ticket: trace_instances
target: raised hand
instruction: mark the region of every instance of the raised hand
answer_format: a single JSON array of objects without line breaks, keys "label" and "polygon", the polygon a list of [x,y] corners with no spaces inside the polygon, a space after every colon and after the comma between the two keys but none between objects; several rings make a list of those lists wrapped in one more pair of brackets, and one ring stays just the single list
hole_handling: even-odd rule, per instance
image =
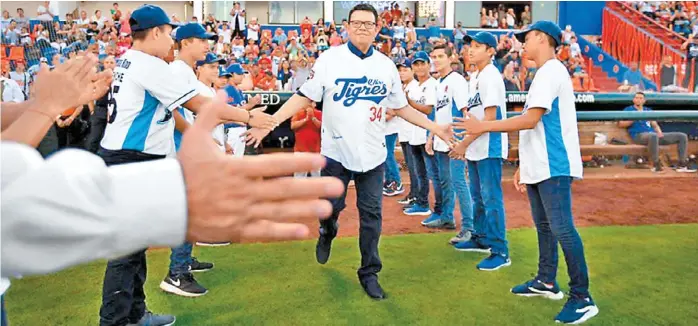
[{"label": "raised hand", "polygon": [[[332,207],[324,198],[339,196],[344,190],[342,182],[334,178],[318,178],[298,179],[285,176],[302,171],[315,170],[325,165],[325,159],[319,155],[302,153],[249,156],[238,158],[227,156],[218,149],[210,135],[214,127],[219,123],[214,110],[202,110],[195,123],[185,132],[178,157],[181,163],[187,191],[188,222],[187,229],[187,241],[232,242],[267,240],[288,240],[305,238],[309,231],[305,225],[284,222],[288,220],[326,218],[331,213]],[[221,105],[225,103],[225,94],[220,94],[210,105]]]},{"label": "raised hand", "polygon": [[77,107],[84,104],[83,97],[86,91],[94,92],[93,84],[95,77],[94,68],[97,63],[97,58],[91,55],[78,58],[71,59],[50,71],[46,66],[42,67],[37,76],[35,84],[34,100],[45,114],[55,116],[67,109]]}]

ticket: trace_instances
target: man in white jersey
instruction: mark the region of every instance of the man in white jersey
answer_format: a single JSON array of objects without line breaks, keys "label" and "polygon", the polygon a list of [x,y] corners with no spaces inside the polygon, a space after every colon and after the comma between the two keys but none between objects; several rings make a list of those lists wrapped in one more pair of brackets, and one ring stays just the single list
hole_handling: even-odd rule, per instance
[{"label": "man in white jersey", "polygon": [[[378,282],[378,272],[383,268],[378,252],[382,220],[382,186],[384,163],[386,157],[385,130],[385,108],[394,109],[397,116],[429,130],[447,140],[451,140],[451,130],[445,126],[440,126],[427,119],[423,114],[408,106],[395,65],[390,59],[371,47],[372,42],[377,34],[376,23],[378,14],[371,4],[358,4],[349,12],[349,43],[329,49],[320,56],[313,67],[310,77],[290,99],[274,115],[280,121],[284,121],[314,101],[323,103],[322,139],[321,152],[328,160],[328,164],[322,171],[322,176],[333,176],[342,180],[346,188],[353,178],[357,192],[357,202],[360,218],[360,229],[359,242],[362,259],[358,274],[361,284],[368,295],[375,299],[385,299],[385,294]],[[333,213],[330,219],[320,222],[320,234],[316,249],[316,260],[324,265],[329,259],[331,244],[337,233],[339,213],[345,208],[345,196],[332,201]],[[249,143],[258,145],[269,132],[254,128],[248,131]]]},{"label": "man in white jersey", "polygon": [[[220,109],[210,105],[213,99],[198,95],[195,87],[176,74],[163,59],[168,56],[173,43],[171,35],[173,25],[165,12],[157,6],[144,5],[133,12],[129,21],[133,34],[133,46],[117,60],[108,100],[108,122],[98,155],[102,157],[107,165],[113,165],[161,159],[173,152],[173,140],[174,124],[172,120],[172,111],[181,105],[192,110],[208,107],[216,110],[218,119],[247,122],[270,130],[277,125],[270,116],[262,114],[253,115],[246,111],[230,107]],[[104,278],[102,304],[100,311],[100,325],[125,325],[129,323],[156,325],[171,325],[175,320],[174,316],[156,316],[146,310],[144,287],[146,275],[145,249],[108,262]]]},{"label": "man in white jersey", "polygon": [[[465,162],[450,159],[448,154],[450,149],[445,141],[430,133],[426,146],[427,153],[435,156],[437,163],[436,168],[439,178],[443,199],[442,215],[433,214],[421,222],[424,226],[435,228],[455,229],[454,213],[455,207],[455,198],[459,203],[459,209],[461,216],[461,231],[459,235],[463,238],[468,239],[473,230],[473,220],[470,194],[465,175]],[[442,45],[436,45],[431,54],[431,60],[437,68],[440,76],[436,92],[437,102],[435,108],[435,118],[437,123],[453,123],[454,118],[463,116],[463,111],[467,109],[468,97],[468,83],[463,76],[453,71],[450,62],[452,48]]]},{"label": "man in white jersey", "polygon": [[538,235],[539,251],[538,272],[536,278],[510,289],[514,294],[522,296],[540,296],[560,301],[564,296],[556,281],[558,258],[557,242],[561,245],[565,258],[570,279],[570,298],[555,319],[558,322],[576,324],[584,322],[598,314],[599,310],[589,294],[589,279],[582,241],[573,223],[571,183],[574,179],[582,179],[582,165],[578,134],[574,92],[569,74],[564,65],[556,58],[555,48],[561,44],[561,30],[554,22],[538,21],[527,30],[516,35],[518,40],[525,43],[524,49],[537,68],[522,115],[514,118],[496,121],[481,121],[473,115],[468,115],[469,119],[462,119],[456,124],[474,135],[496,131],[511,132],[520,130],[519,143],[520,168],[516,172],[514,178],[515,187],[522,192],[527,191]]},{"label": "man in white jersey", "polygon": [[[402,212],[407,215],[424,215],[428,216],[433,213],[429,208],[428,196],[429,192],[429,175],[427,169],[428,156],[425,151],[425,146],[427,138],[427,131],[415,125],[407,124],[407,141],[403,145],[403,152],[408,166],[410,178],[410,194],[401,203],[407,205]],[[429,55],[422,50],[414,54],[410,67],[399,67],[400,74],[409,105],[422,113],[426,116],[432,113],[433,107],[436,103],[436,87],[438,82],[429,76]],[[441,194],[439,186],[435,183],[435,197],[436,201],[434,213],[441,214]]]},{"label": "man in white jersey", "polygon": [[[492,271],[511,265],[506,235],[505,215],[501,183],[503,162],[508,156],[508,139],[506,133],[492,132],[479,135],[467,135],[463,140],[451,153],[451,158],[467,160],[471,195],[473,202],[474,232],[470,240],[454,244],[455,249],[462,251],[489,252],[489,256],[476,265],[479,270]],[[465,42],[470,45],[469,52],[470,62],[477,66],[477,72],[470,75],[470,98],[468,104],[468,112],[479,119],[490,121],[506,119],[505,87],[501,73],[492,63],[492,58],[496,54],[497,40],[490,32],[480,32],[472,36],[465,36]]]}]

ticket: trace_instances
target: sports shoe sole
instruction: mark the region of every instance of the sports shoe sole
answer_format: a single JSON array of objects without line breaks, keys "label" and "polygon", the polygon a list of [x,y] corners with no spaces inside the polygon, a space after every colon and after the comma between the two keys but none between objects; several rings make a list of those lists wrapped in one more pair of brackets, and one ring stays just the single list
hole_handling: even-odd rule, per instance
[{"label": "sports shoe sole", "polygon": [[212,268],[204,269],[199,269],[195,270],[189,269],[189,272],[196,273],[205,272],[209,271],[213,269],[213,266]]},{"label": "sports shoe sole", "polygon": [[547,291],[541,291],[531,287],[529,287],[528,290],[535,293],[517,293],[511,292],[514,294],[518,296],[525,297],[541,297],[552,300],[560,300],[564,298],[564,294],[562,291],[555,293],[554,293]]},{"label": "sports shoe sole", "polygon": [[210,243],[196,242],[197,247],[198,246],[209,247],[218,247],[227,246],[231,244],[230,242],[222,243]]},{"label": "sports shoe sole", "polygon": [[587,321],[597,315],[598,315],[599,311],[598,307],[596,306],[591,306],[591,308],[579,319],[575,321],[566,323],[563,322],[558,320],[555,320],[556,323],[573,324],[573,325],[580,324],[581,324]]},{"label": "sports shoe sole", "polygon": [[460,248],[456,248],[454,247],[455,250],[463,252],[470,252],[485,253],[490,254],[491,252],[491,250],[490,249],[472,248],[464,248],[466,249]]},{"label": "sports shoe sole", "polygon": [[429,216],[433,213],[429,210],[428,211],[418,212],[414,212],[408,213],[407,211],[403,211],[403,214],[410,216]]},{"label": "sports shoe sole", "polygon": [[402,190],[397,190],[390,192],[383,192],[383,195],[389,197],[393,197],[401,194],[404,193],[404,189]]},{"label": "sports shoe sole", "polygon": [[177,295],[185,297],[199,297],[204,295],[208,293],[208,290],[202,293],[192,293],[186,292],[164,281],[161,281],[160,286],[161,290],[168,293]]},{"label": "sports shoe sole", "polygon": [[490,269],[477,267],[478,270],[483,271],[495,271],[501,269],[501,268],[511,266],[511,262],[509,259],[509,261],[494,268],[488,268]]}]

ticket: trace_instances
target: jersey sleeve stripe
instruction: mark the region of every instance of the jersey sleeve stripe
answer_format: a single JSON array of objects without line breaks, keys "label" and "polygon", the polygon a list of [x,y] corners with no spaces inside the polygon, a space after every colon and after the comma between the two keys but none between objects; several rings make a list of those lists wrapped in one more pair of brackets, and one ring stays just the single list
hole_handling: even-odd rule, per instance
[{"label": "jersey sleeve stripe", "polygon": [[195,89],[192,89],[192,90],[186,93],[166,107],[167,110],[172,111],[198,94]]}]

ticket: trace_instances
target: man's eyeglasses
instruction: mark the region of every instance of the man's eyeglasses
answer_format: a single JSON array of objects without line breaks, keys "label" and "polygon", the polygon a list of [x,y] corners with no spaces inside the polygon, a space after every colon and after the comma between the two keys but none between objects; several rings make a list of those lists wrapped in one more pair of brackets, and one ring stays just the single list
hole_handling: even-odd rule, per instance
[{"label": "man's eyeglasses", "polygon": [[359,28],[363,25],[367,29],[372,29],[376,27],[376,23],[375,22],[367,21],[350,21],[349,24],[350,24],[352,28],[358,29]]}]

